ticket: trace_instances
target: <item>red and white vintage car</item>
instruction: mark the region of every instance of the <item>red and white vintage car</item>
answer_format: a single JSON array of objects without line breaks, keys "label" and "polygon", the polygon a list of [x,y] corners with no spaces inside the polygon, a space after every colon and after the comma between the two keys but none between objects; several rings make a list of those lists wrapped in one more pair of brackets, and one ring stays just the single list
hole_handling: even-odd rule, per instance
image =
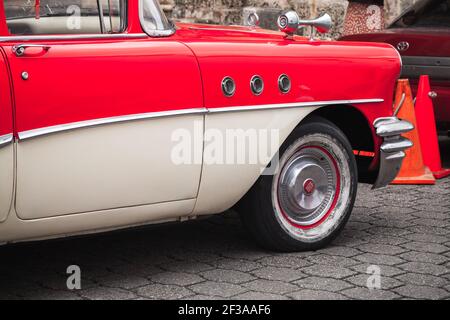
[{"label": "red and white vintage car", "polygon": [[[248,230],[264,246],[277,250],[302,250],[319,248],[333,239],[348,221],[356,195],[358,181],[371,182],[376,187],[385,186],[395,177],[404,156],[403,150],[412,144],[400,134],[412,129],[412,125],[392,116],[394,87],[401,70],[401,61],[397,51],[387,44],[320,41],[292,35],[300,25],[310,25],[325,32],[330,21],[327,16],[311,21],[301,20],[291,11],[279,17],[280,33],[254,27],[172,24],[163,14],[156,0],[99,0],[55,1],[1,0],[0,8],[0,243],[42,239],[102,231],[157,222],[185,220],[222,212],[236,205]],[[277,138],[265,161],[248,161],[257,150],[251,142],[240,150],[246,161],[221,161],[211,144],[220,137],[227,137],[231,131],[238,138],[250,139],[254,132],[272,132]],[[183,141],[190,150],[180,150]],[[271,167],[273,175],[265,173]]]}]

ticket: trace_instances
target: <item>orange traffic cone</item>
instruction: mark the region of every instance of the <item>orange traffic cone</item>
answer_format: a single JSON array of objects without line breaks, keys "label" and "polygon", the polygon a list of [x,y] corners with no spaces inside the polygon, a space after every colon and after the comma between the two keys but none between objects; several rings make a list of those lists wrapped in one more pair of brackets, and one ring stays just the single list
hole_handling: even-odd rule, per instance
[{"label": "orange traffic cone", "polygon": [[397,115],[401,119],[406,120],[412,123],[415,129],[407,133],[403,134],[404,137],[412,141],[414,146],[405,151],[406,155],[399,173],[396,178],[391,184],[434,184],[435,180],[429,168],[424,165],[418,131],[414,108],[414,104],[408,79],[403,79],[398,81],[397,86],[395,100],[395,107],[400,104],[400,102],[403,98],[403,94],[405,94],[404,101]]},{"label": "orange traffic cone", "polygon": [[419,134],[422,150],[423,159],[426,166],[428,166],[436,179],[439,179],[450,175],[450,169],[446,169],[442,168],[441,158],[438,141],[436,125],[432,101],[430,94],[431,91],[430,86],[429,78],[426,74],[420,77],[416,99],[415,110],[417,121],[417,127]]}]

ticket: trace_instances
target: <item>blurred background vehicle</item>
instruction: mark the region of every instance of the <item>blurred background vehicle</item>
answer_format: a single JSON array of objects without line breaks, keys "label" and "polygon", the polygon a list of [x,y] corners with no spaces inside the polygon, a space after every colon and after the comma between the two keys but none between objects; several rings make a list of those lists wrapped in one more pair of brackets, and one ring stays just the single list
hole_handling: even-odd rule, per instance
[{"label": "blurred background vehicle", "polygon": [[413,91],[416,92],[419,76],[425,74],[430,76],[432,89],[436,94],[434,102],[435,115],[439,131],[449,132],[450,128],[450,0],[420,0],[401,14],[397,19],[384,30],[379,32],[358,34],[344,36],[339,40],[352,41],[385,42],[394,46],[401,54],[403,62],[402,77],[410,79]]}]

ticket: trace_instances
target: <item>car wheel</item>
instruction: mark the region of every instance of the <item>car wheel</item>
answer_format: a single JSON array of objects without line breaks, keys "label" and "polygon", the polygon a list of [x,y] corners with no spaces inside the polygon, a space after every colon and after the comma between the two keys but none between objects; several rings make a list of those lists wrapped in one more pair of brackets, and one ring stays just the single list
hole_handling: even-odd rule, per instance
[{"label": "car wheel", "polygon": [[334,239],[342,229],[350,216],[354,203],[357,191],[357,167],[350,143],[341,130],[332,123],[320,117],[312,117],[294,131],[281,147],[279,166],[275,174],[271,176],[265,175],[261,176],[246,196],[242,204],[238,209],[243,222],[255,239],[263,246],[269,249],[280,251],[316,250],[324,246]]}]

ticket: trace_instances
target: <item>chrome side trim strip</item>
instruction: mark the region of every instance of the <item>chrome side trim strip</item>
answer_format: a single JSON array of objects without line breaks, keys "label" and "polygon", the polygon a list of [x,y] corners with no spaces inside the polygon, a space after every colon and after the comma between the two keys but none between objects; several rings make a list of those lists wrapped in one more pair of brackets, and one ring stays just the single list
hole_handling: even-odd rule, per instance
[{"label": "chrome side trim strip", "polygon": [[208,109],[209,114],[210,113],[235,112],[257,110],[262,110],[279,109],[288,108],[303,107],[332,105],[347,104],[352,104],[375,103],[379,103],[384,102],[384,99],[356,99],[354,100],[341,100],[325,101],[303,102],[280,104],[257,105],[253,106],[238,106],[232,107],[212,108]]},{"label": "chrome side trim strip", "polygon": [[205,108],[201,108],[183,109],[170,111],[154,112],[97,119],[59,125],[18,132],[19,140],[23,140],[58,132],[108,124],[138,120],[154,118],[194,114],[220,113],[227,112],[237,112],[257,110],[262,110],[279,109],[301,107],[330,105],[347,104],[378,103],[383,102],[383,99],[359,99],[355,100],[342,100],[328,101],[304,102],[281,104],[275,104],[248,106],[225,107],[219,108],[213,108],[209,109]]},{"label": "chrome side trim strip", "polygon": [[0,148],[7,145],[8,144],[10,144],[13,140],[13,134],[6,134],[8,135],[4,135],[0,136]]},{"label": "chrome side trim strip", "polygon": [[137,39],[148,38],[147,34],[143,33],[130,34],[126,33],[119,34],[88,34],[66,35],[38,35],[16,36],[6,36],[0,37],[0,42],[30,41],[61,40],[85,40],[106,39],[104,40],[113,39]]},{"label": "chrome side trim strip", "polygon": [[50,134],[58,132],[67,131],[76,129],[109,124],[155,118],[174,116],[182,115],[197,114],[205,114],[208,110],[205,108],[196,108],[194,109],[189,109],[169,111],[147,113],[121,116],[91,120],[84,121],[65,124],[41,128],[26,131],[18,132],[19,140],[23,140],[33,138],[39,136]]}]

